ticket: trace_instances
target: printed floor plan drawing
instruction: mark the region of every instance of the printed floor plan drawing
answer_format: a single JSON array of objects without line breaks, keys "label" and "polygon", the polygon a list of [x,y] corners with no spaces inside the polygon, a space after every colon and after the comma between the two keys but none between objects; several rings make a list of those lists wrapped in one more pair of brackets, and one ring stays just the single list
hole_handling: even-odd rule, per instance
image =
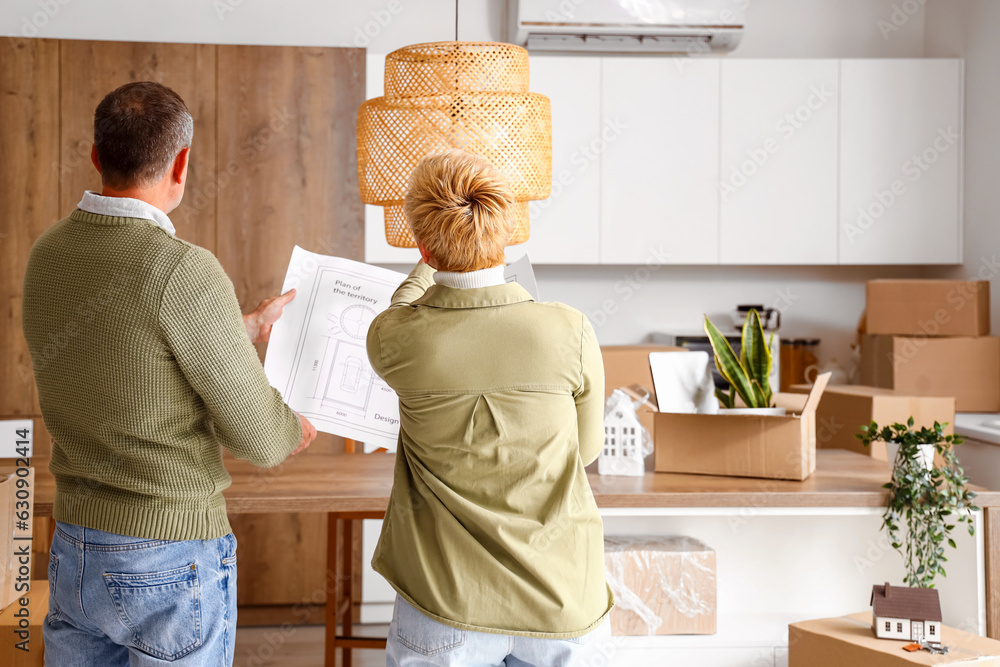
[{"label": "printed floor plan drawing", "polygon": [[368,329],[377,314],[389,306],[392,293],[406,275],[345,259],[315,254],[296,246],[293,251],[282,292],[295,288],[297,294],[273,328],[265,360],[265,370],[269,380],[293,409],[307,417],[319,430],[363,442],[367,449],[373,447],[396,448],[399,424],[397,396],[373,371],[368,361],[365,341]]}]

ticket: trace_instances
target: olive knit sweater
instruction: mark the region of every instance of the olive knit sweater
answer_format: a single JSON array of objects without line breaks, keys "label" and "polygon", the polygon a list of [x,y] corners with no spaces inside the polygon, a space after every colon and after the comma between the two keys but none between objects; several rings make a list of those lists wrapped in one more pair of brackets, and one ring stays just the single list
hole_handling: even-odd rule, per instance
[{"label": "olive knit sweater", "polygon": [[53,516],[60,521],[134,537],[175,540],[210,539],[230,533],[222,491],[231,484],[222,462],[221,446],[259,466],[277,466],[302,439],[299,420],[268,382],[244,327],[232,284],[211,252],[178,239],[147,220],[99,215],[77,210],[45,232],[32,248],[24,284],[23,329],[31,354],[44,422],[55,440],[50,467],[58,485]]}]

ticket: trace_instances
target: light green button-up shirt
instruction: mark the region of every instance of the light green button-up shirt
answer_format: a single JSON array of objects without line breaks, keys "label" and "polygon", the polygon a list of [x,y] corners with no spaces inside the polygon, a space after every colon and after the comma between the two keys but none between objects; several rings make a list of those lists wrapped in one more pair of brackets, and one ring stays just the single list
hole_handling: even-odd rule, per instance
[{"label": "light green button-up shirt", "polygon": [[405,599],[431,618],[454,627],[482,632],[553,638],[578,637],[598,627],[614,604],[605,579],[602,522],[583,467],[597,458],[603,443],[604,372],[600,349],[586,316],[560,303],[536,303],[518,283],[461,290],[432,283],[433,269],[420,263],[394,294],[391,307],[374,320],[366,344],[373,369],[399,394],[400,433],[392,495],[372,565]]}]

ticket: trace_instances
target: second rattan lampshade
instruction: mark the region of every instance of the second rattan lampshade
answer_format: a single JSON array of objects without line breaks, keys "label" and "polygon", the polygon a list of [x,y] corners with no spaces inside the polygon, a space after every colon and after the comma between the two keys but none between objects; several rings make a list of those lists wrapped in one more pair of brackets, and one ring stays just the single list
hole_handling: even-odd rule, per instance
[{"label": "second rattan lampshade", "polygon": [[528,53],[523,48],[503,43],[479,42],[439,42],[408,46],[387,55],[385,70],[385,96],[366,101],[358,111],[357,141],[360,191],[363,202],[385,207],[386,238],[391,246],[412,247],[416,245],[403,215],[402,205],[411,172],[423,157],[451,149],[459,149],[480,155],[491,162],[510,182],[517,201],[517,227],[510,244],[524,243],[529,233],[528,201],[547,198],[551,188],[551,127],[549,99],[544,96],[528,92]]}]

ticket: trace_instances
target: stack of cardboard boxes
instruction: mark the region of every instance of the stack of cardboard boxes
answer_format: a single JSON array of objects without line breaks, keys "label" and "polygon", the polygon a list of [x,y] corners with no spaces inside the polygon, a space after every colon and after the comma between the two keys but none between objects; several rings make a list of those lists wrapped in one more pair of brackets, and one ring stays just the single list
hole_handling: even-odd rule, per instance
[{"label": "stack of cardboard boxes", "polygon": [[1000,412],[1000,337],[990,336],[989,285],[986,281],[922,280],[876,280],[868,282],[866,294],[867,331],[862,340],[860,384],[894,390],[898,395],[955,397],[955,410],[961,412]]}]

